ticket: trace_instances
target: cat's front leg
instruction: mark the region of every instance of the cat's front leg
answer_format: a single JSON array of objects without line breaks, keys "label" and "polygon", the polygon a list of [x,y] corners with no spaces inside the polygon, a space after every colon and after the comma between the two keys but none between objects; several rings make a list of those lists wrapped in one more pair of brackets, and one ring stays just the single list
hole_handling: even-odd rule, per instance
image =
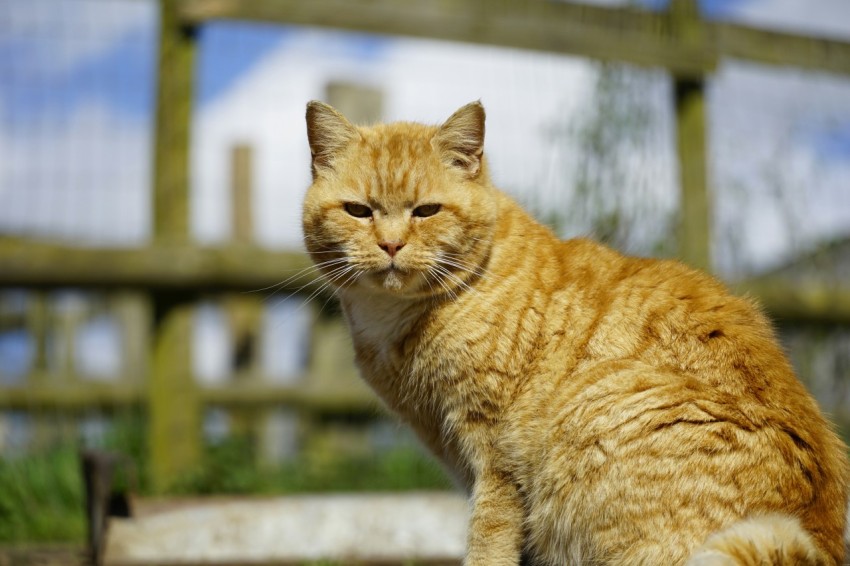
[{"label": "cat's front leg", "polygon": [[486,469],[476,477],[472,497],[472,512],[469,526],[467,555],[463,566],[515,566],[519,564],[523,537],[523,505],[516,485],[510,475],[496,470]]}]

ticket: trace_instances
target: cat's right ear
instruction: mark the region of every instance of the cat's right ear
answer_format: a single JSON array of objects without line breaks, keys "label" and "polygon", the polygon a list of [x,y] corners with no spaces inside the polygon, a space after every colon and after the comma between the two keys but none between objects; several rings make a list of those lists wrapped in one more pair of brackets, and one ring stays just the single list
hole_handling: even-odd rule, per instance
[{"label": "cat's right ear", "polygon": [[452,115],[439,129],[431,143],[441,154],[445,162],[450,165],[462,169],[469,177],[473,178],[477,176],[481,168],[485,128],[485,115],[484,108],[480,101],[476,101],[463,106]]},{"label": "cat's right ear", "polygon": [[331,169],[334,156],[348,144],[360,137],[359,132],[345,117],[332,107],[324,103],[315,100],[307,103],[306,119],[308,140],[311,152],[311,169],[314,180],[320,169]]}]

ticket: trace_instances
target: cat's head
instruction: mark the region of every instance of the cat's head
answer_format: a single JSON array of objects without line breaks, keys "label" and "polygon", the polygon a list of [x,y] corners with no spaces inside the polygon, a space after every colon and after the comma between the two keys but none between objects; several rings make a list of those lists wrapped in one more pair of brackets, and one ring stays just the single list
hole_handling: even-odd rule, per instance
[{"label": "cat's head", "polygon": [[396,123],[357,128],[331,106],[315,101],[307,105],[307,131],[311,151],[313,182],[306,194],[303,212],[303,226],[306,248],[327,279],[340,289],[364,289],[412,297],[462,292],[480,274],[488,254],[497,215],[497,197],[489,181],[483,151],[485,113],[482,105],[476,101],[461,108],[439,127],[411,123]]}]

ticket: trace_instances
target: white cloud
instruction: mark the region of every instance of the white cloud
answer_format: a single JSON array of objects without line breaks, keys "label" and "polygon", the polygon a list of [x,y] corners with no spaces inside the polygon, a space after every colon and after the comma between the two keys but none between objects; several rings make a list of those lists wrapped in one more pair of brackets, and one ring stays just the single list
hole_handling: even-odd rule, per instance
[{"label": "white cloud", "polygon": [[553,154],[542,133],[549,120],[571,114],[587,96],[593,69],[589,63],[577,59],[492,48],[416,40],[389,40],[384,54],[368,59],[344,56],[347,39],[339,34],[304,30],[248,72],[229,92],[200,110],[194,131],[193,184],[194,198],[193,227],[203,241],[227,239],[229,232],[228,206],[229,152],[234,144],[248,142],[256,148],[255,211],[258,240],[269,246],[299,247],[301,198],[309,182],[309,153],[305,137],[304,112],[307,100],[323,97],[327,81],[344,80],[381,87],[385,97],[385,118],[440,123],[464,103],[481,98],[488,111],[488,154],[497,184],[513,191],[535,186],[546,192],[546,167]]},{"label": "white cloud", "polygon": [[850,81],[827,75],[732,63],[725,65],[714,77],[710,90],[709,114],[711,118],[710,147],[714,188],[717,196],[718,259],[723,268],[732,269],[735,263],[766,267],[821,240],[850,235],[850,160],[820,156],[816,147],[816,137],[837,122],[847,128],[850,112]]},{"label": "white cloud", "polygon": [[47,121],[39,128],[0,131],[0,146],[3,150],[3,166],[0,170],[0,226],[4,232],[62,239],[98,245],[138,245],[147,238],[149,230],[149,200],[151,156],[151,130],[147,121],[128,117],[99,102],[90,101],[78,107],[63,121]]},{"label": "white cloud", "polygon": [[148,29],[155,24],[157,9],[156,2],[148,0],[5,0],[6,5],[2,11],[5,19],[0,30],[0,39],[17,46],[26,45],[28,57],[27,65],[40,76],[71,73],[81,65],[106,53],[115,46],[116,41],[131,31]]},{"label": "white cloud", "polygon": [[[575,146],[552,143],[543,133],[554,119],[567,124],[591,102],[595,67],[584,59],[425,40],[390,40],[366,58],[350,50],[349,36],[302,29],[250,68],[222,95],[197,110],[192,160],[192,227],[201,241],[214,242],[229,238],[230,151],[235,143],[248,143],[255,147],[255,225],[258,242],[271,247],[299,247],[301,198],[310,178],[303,113],[305,101],[323,96],[327,80],[347,80],[379,86],[385,92],[385,118],[440,122],[462,103],[481,98],[488,110],[488,153],[497,186],[549,207],[564,207],[575,164]],[[846,79],[771,70],[739,64],[725,64],[711,81],[710,115],[713,184],[721,198],[717,204],[720,230],[738,231],[737,240],[718,243],[721,265],[728,268],[735,263],[722,255],[737,251],[740,263],[766,265],[797,245],[850,232],[850,207],[847,202],[848,166],[844,161],[823,161],[801,128],[850,115],[850,84]],[[66,122],[50,123],[38,130],[0,132],[0,225],[21,232],[115,243],[142,242],[149,232],[150,126],[122,116],[93,99],[86,99]],[[12,36],[38,38],[43,34],[85,41],[67,41],[70,50],[53,61],[39,61],[55,72],[66,72],[114,47],[116,41],[136,26],[154,26],[155,5],[148,1],[77,0],[12,0]],[[625,166],[645,192],[621,189],[625,204],[652,197],[666,207],[675,205],[676,195],[667,81],[657,80],[647,93],[663,121],[656,134]],[[794,0],[756,0],[742,3],[735,17],[763,25],[785,22],[800,27],[819,25],[850,26],[847,0],[808,1],[802,13]],[[766,171],[782,173],[784,182],[802,187],[792,215],[797,224],[792,235],[765,179]]]},{"label": "white cloud", "polygon": [[731,18],[736,21],[764,28],[822,35],[846,39],[850,34],[850,3],[845,0],[752,0],[734,3],[731,7]]}]

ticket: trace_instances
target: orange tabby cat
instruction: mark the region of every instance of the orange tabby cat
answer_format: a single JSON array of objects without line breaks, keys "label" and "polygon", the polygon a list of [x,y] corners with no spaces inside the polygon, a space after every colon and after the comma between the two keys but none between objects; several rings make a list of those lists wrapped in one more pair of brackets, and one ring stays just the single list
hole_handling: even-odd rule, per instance
[{"label": "orange tabby cat", "polygon": [[717,280],[676,262],[627,257],[586,239],[561,241],[491,185],[483,155],[484,109],[478,102],[463,107],[438,128],[408,122],[356,128],[330,106],[312,101],[306,109],[313,177],[304,205],[303,224],[307,249],[325,277],[336,286],[350,328],[362,376],[470,491],[472,505],[466,566],[516,565],[522,554],[530,564],[669,565],[759,564],[834,565],[842,563],[848,469],[844,447],[794,374],[762,313],[749,301],[731,296]]}]

